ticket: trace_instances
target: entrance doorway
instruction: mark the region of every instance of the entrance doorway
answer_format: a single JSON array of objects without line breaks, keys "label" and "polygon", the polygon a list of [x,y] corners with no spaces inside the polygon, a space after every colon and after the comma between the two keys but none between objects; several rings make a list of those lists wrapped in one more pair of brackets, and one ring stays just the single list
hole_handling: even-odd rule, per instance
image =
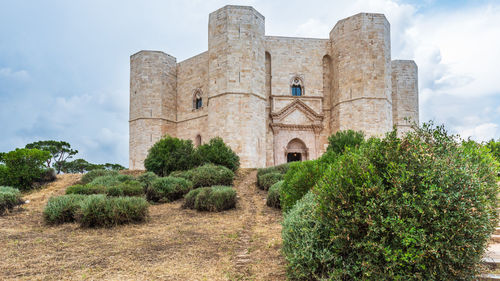
[{"label": "entrance doorway", "polygon": [[295,138],[290,141],[285,149],[285,154],[287,161],[287,162],[302,161],[307,160],[308,158],[308,150],[305,144],[301,139]]},{"label": "entrance doorway", "polygon": [[301,159],[302,154],[300,153],[288,153],[287,156],[287,162],[292,162],[299,161],[303,160]]}]

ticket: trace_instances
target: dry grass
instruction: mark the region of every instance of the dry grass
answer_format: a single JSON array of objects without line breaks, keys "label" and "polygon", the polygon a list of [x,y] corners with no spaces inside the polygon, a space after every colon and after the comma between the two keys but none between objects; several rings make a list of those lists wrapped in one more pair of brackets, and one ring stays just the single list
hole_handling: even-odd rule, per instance
[{"label": "dry grass", "polygon": [[[43,223],[42,214],[45,204],[50,196],[63,194],[66,187],[79,180],[80,175],[67,175],[59,176],[57,181],[46,188],[24,196],[30,203],[0,218],[0,280],[148,280],[285,280],[284,261],[280,254],[281,238],[280,211],[265,206],[265,192],[258,190],[255,186],[255,171],[246,170],[239,172],[235,185],[238,191],[239,201],[236,209],[218,213],[199,212],[181,208],[182,201],[150,207],[150,217],[146,223],[135,225],[128,225],[107,229],[82,229],[76,224],[67,224],[51,227]],[[248,253],[242,258],[241,252]]]}]

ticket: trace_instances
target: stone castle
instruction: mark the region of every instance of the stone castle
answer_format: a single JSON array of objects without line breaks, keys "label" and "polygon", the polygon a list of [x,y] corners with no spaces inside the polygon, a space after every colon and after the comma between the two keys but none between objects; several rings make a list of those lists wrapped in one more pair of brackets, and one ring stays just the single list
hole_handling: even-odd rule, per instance
[{"label": "stone castle", "polygon": [[225,6],[209,15],[208,34],[208,50],[178,63],[175,57],[160,51],[141,51],[131,56],[130,99],[130,169],[141,169],[149,148],[165,134],[192,141],[199,145],[218,135],[239,155],[242,167],[261,167],[275,165],[290,161],[316,159],[326,150],[328,136],[340,130],[362,130],[369,136],[381,136],[395,126],[403,132],[409,128],[409,120],[418,122],[417,66],[413,60],[391,60],[390,25],[383,14],[361,13],[339,21],[331,31],[328,39],[296,38],[265,35],[265,19],[255,8],[244,6]]}]

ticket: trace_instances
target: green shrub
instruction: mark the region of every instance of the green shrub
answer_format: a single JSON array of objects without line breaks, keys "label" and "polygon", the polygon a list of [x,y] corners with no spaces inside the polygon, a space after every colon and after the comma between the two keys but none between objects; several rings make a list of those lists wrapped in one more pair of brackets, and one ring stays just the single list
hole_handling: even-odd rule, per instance
[{"label": "green shrub", "polygon": [[272,185],[269,189],[266,202],[267,206],[277,208],[281,208],[280,199],[280,191],[282,186],[284,182],[283,180],[280,181]]},{"label": "green shrub", "polygon": [[2,162],[6,165],[0,168],[0,184],[16,187],[21,190],[29,190],[33,188],[33,183],[36,181],[40,181],[45,172],[44,165],[45,163],[51,156],[49,152],[36,149],[18,149],[2,154]]},{"label": "green shrub", "polygon": [[172,171],[179,170],[189,170],[197,164],[195,158],[193,145],[190,140],[182,140],[174,137],[166,136],[154,144],[150,149],[144,163],[146,170],[154,173],[162,177],[169,175]]},{"label": "green shrub", "polygon": [[[128,180],[124,182],[123,182],[116,186],[117,188],[122,190],[123,196],[142,196],[144,193],[143,187],[140,182],[139,182],[135,180]],[[109,192],[109,189],[107,195],[112,196]],[[119,196],[121,195],[117,195],[115,196]]]},{"label": "green shrub", "polygon": [[[336,268],[332,268],[333,261],[338,257],[329,242],[329,227],[324,223],[315,215],[316,209],[315,195],[311,192],[309,192],[299,200],[298,200],[291,210],[285,214],[282,224],[282,238],[283,242],[282,249],[284,256],[288,263],[287,270],[289,280],[326,280],[330,274]],[[348,278],[345,280],[358,280]],[[374,279],[367,278],[370,280],[378,280]],[[331,279],[335,281],[340,279]],[[379,280],[385,280],[384,278]]]},{"label": "green shrub", "polygon": [[145,220],[148,214],[148,209],[149,205],[145,199],[138,197],[107,197],[103,195],[90,195],[80,203],[81,209],[77,211],[76,218],[79,223],[84,227],[108,227],[128,223],[137,223]]},{"label": "green shrub", "polygon": [[262,175],[269,173],[277,173],[286,174],[290,165],[290,163],[285,163],[280,165],[257,169],[257,178],[258,178]]},{"label": "green shrub", "polygon": [[281,207],[284,212],[288,212],[298,200],[300,200],[317,182],[322,176],[326,166],[321,160],[309,160],[311,161],[295,162],[291,163],[290,167],[284,178],[284,182],[282,186],[280,194],[281,202]]},{"label": "green shrub", "polygon": [[[303,276],[315,276],[331,280],[473,280],[476,276],[490,236],[498,222],[497,207],[497,187],[495,175],[497,164],[487,149],[473,142],[459,142],[442,128],[426,124],[421,128],[416,128],[399,139],[395,130],[382,140],[371,139],[358,149],[350,150],[339,156],[338,160],[329,166],[314,188],[316,213],[311,214],[313,218],[302,229],[300,225],[283,227],[283,248],[290,263],[289,279],[299,279]],[[287,229],[297,232],[308,230],[300,235],[312,234],[311,239],[299,235],[287,236]],[[308,216],[297,212],[297,221],[307,220]],[[309,264],[301,265],[308,260],[314,261],[313,265]],[[317,225],[312,224],[314,219],[318,221]]]},{"label": "green shrub", "polygon": [[236,171],[240,165],[239,160],[239,156],[228,146],[224,142],[221,137],[211,138],[208,143],[199,146],[196,150],[196,155],[199,160],[201,164],[211,163],[217,165],[224,166],[228,168],[233,171]]},{"label": "green shrub", "polygon": [[65,195],[50,198],[45,207],[43,215],[45,222],[49,224],[59,224],[67,222],[71,222],[75,221],[75,216],[76,212],[80,209],[81,202],[87,198],[87,195],[75,194]]},{"label": "green shrub", "polygon": [[489,148],[491,152],[491,153],[498,163],[499,161],[500,163],[500,139],[496,141],[493,139],[485,143],[485,146]]},{"label": "green shrub", "polygon": [[235,207],[236,201],[236,191],[232,187],[228,186],[214,186],[210,187],[206,187],[200,188],[190,191],[186,196],[186,200],[184,204],[185,207],[195,209],[199,211],[207,211],[216,212],[229,209]]},{"label": "green shrub", "polygon": [[227,168],[223,166],[218,166],[211,164],[206,164],[196,168],[192,170],[191,179],[193,183],[193,188],[204,187],[219,185],[232,185],[234,177],[234,172]]},{"label": "green shrub", "polygon": [[[129,176],[122,177],[121,175],[119,176],[103,176],[97,178],[89,184],[85,185],[77,185],[71,186],[66,189],[66,194],[80,194],[84,195],[99,194],[106,194],[109,196],[140,196],[144,194],[143,186],[138,182],[139,181],[127,179],[131,177]],[[120,181],[120,179],[125,181]]]},{"label": "green shrub", "polygon": [[193,170],[188,170],[184,171],[175,171],[169,174],[171,175],[168,176],[174,177],[183,178],[191,181],[192,179]]},{"label": "green shrub", "polygon": [[182,178],[168,177],[162,177],[154,180],[151,186],[147,191],[146,196],[149,201],[158,202],[170,202],[182,198],[186,194],[192,189],[192,183],[187,180]]},{"label": "green shrub", "polygon": [[346,130],[344,131],[339,131],[331,135],[328,139],[329,144],[327,150],[332,151],[337,154],[343,154],[347,147],[352,148],[358,147],[364,143],[364,133],[361,131]]},{"label": "green shrub", "polygon": [[81,184],[87,184],[93,181],[95,178],[103,176],[116,176],[120,174],[116,171],[112,170],[96,169],[98,170],[93,170],[83,175],[80,181]]},{"label": "green shrub", "polygon": [[136,179],[140,182],[140,183],[143,189],[143,192],[146,193],[148,188],[151,186],[153,181],[158,178],[158,176],[152,172],[147,172],[142,174]]},{"label": "green shrub", "polygon": [[204,188],[198,188],[190,191],[184,196],[185,200],[183,204],[183,208],[186,208],[195,209],[195,206],[196,198],[198,195]]},{"label": "green shrub", "polygon": [[77,184],[79,185],[75,185],[68,187],[66,190],[66,195],[73,194],[87,195],[96,194],[106,194],[107,192],[106,187],[102,186],[97,186],[81,185]]},{"label": "green shrub", "polygon": [[[0,185],[3,184],[7,184],[8,169],[6,165],[0,163]],[[1,156],[1,152],[0,154]]]},{"label": "green shrub", "polygon": [[[106,188],[105,191],[106,191],[106,195],[111,196],[117,197],[122,196],[124,196],[124,193],[122,188],[117,185],[113,186],[111,186]],[[141,190],[142,192],[142,188],[141,186]]]},{"label": "green shrub", "polygon": [[274,184],[282,180],[283,180],[283,174],[275,172],[271,172],[273,173],[269,173],[259,176],[257,182],[258,187],[263,190],[269,190],[270,187]]},{"label": "green shrub", "polygon": [[101,176],[94,178],[91,182],[86,185],[88,186],[103,186],[108,187],[112,186],[119,185],[124,182],[134,180],[133,176],[117,174],[118,175],[109,175]]},{"label": "green shrub", "polygon": [[16,206],[20,205],[24,202],[21,199],[21,194],[19,190],[15,188],[4,186],[0,186],[0,215],[2,215],[5,211],[10,210],[11,210]]}]

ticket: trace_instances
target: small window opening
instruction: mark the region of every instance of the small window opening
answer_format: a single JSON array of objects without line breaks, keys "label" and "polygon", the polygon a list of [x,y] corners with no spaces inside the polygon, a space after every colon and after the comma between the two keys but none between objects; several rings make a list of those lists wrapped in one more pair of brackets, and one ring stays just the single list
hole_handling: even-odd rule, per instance
[{"label": "small window opening", "polygon": [[294,78],[291,85],[291,90],[292,96],[302,96],[303,92],[303,88],[301,80],[298,78]]},{"label": "small window opening", "polygon": [[203,104],[202,96],[201,95],[201,91],[199,90],[197,90],[194,95],[193,100],[193,107],[194,109],[198,109],[202,108]]}]

